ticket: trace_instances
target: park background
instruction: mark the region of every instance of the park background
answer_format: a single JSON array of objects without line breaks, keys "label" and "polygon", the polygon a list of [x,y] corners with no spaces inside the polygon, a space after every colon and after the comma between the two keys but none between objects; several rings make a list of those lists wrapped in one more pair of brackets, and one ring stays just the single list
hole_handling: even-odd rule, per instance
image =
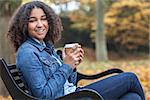
[{"label": "park background", "polygon": [[[128,71],[133,72],[137,75],[141,82],[144,89],[147,100],[150,95],[150,45],[149,41],[150,39],[150,0],[40,0],[51,6],[56,12],[61,17],[64,28],[62,35],[62,39],[54,46],[61,49],[64,45],[66,43],[79,42],[82,46],[85,52],[84,61],[78,66],[78,71],[85,74],[94,74],[112,68],[119,68],[124,71]],[[33,0],[0,0],[0,58],[4,58],[8,63],[15,63],[15,52],[10,42],[7,38],[6,34],[8,27],[10,18],[17,7],[23,4]],[[1,79],[0,80],[0,100],[11,99]],[[83,80],[78,84],[83,86],[92,82],[93,81],[87,81]]]}]

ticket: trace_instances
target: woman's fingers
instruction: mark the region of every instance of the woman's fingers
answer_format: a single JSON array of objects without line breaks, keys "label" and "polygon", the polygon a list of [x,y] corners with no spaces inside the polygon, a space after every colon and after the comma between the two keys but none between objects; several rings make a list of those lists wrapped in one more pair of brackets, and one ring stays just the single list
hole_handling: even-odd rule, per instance
[{"label": "woman's fingers", "polygon": [[85,54],[84,53],[84,52],[82,48],[75,48],[77,49],[73,52],[71,53],[74,55],[78,54],[79,53]]},{"label": "woman's fingers", "polygon": [[[77,44],[76,47],[75,47],[73,52],[66,53],[68,54],[64,56],[66,57],[64,60],[65,63],[72,65],[73,68],[76,68],[77,66],[78,65],[83,61],[84,53],[83,49],[80,47],[82,46]],[[64,51],[64,53],[65,53],[65,52]]]}]

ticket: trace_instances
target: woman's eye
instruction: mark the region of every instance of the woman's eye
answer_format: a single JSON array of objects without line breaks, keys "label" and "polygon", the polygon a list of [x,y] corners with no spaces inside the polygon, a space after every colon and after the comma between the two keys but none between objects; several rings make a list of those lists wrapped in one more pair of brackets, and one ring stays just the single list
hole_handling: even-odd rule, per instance
[{"label": "woman's eye", "polygon": [[29,20],[29,22],[35,22],[37,20]]},{"label": "woman's eye", "polygon": [[45,18],[40,19],[42,20],[47,20],[46,16]]}]

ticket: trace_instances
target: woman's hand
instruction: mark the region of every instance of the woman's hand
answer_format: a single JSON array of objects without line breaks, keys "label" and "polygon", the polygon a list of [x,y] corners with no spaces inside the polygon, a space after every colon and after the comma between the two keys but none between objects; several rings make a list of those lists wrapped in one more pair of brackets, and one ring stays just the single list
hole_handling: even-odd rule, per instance
[{"label": "woman's hand", "polygon": [[69,64],[73,69],[75,68],[83,61],[84,53],[83,48],[82,50],[81,45],[77,44],[73,51],[71,52],[67,52],[67,55],[65,52],[65,47],[62,52],[63,60],[65,64]]}]

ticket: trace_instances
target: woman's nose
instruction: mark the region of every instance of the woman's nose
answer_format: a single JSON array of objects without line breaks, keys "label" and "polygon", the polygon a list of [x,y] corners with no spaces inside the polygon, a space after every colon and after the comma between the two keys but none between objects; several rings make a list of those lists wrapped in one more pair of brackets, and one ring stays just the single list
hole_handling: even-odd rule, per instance
[{"label": "woman's nose", "polygon": [[37,25],[37,27],[42,27],[43,25],[42,21],[40,20],[38,20]]}]

